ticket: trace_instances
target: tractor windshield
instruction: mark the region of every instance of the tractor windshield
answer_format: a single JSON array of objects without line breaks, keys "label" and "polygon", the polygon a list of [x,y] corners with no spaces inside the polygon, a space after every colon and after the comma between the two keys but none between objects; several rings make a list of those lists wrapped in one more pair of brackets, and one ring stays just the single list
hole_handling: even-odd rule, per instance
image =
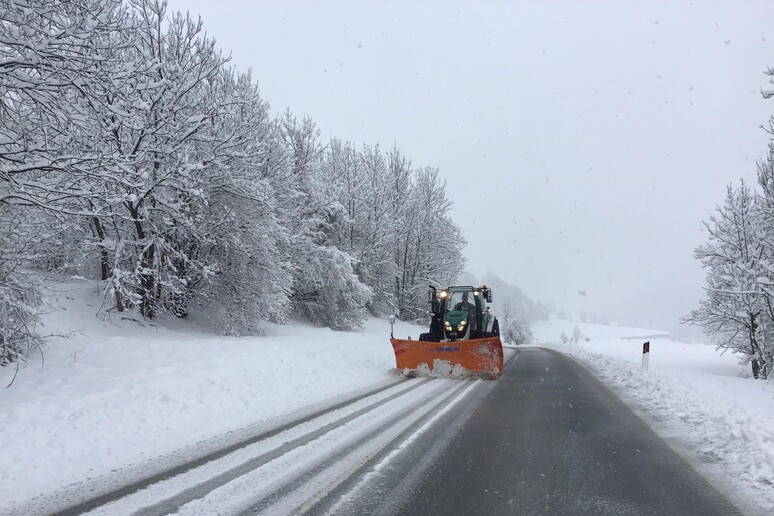
[{"label": "tractor windshield", "polygon": [[447,299],[447,310],[465,310],[468,308],[462,305],[471,304],[475,308],[475,301],[472,292],[460,292],[449,292],[449,296]]},{"label": "tractor windshield", "polygon": [[474,327],[477,320],[476,297],[473,292],[465,291],[451,291],[447,301],[447,310],[465,310],[468,312],[471,323]]}]

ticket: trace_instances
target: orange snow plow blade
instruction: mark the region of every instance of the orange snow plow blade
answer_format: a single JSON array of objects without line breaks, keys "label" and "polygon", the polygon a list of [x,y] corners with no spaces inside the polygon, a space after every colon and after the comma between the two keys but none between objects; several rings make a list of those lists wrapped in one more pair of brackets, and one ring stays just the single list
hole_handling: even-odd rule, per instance
[{"label": "orange snow plow blade", "polygon": [[405,372],[409,371],[421,374],[428,374],[459,377],[474,376],[481,376],[496,380],[501,375],[503,368],[503,348],[499,337],[488,337],[486,338],[449,342],[433,342],[414,340],[407,340],[391,338],[396,360],[397,369]]}]

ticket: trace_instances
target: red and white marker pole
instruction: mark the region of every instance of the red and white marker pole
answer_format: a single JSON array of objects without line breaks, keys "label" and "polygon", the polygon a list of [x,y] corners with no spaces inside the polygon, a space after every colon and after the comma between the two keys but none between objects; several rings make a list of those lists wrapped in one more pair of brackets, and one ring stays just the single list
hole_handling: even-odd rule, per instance
[{"label": "red and white marker pole", "polygon": [[649,354],[650,342],[648,341],[644,343],[643,344],[642,367],[643,372],[644,371],[648,371],[649,365]]}]

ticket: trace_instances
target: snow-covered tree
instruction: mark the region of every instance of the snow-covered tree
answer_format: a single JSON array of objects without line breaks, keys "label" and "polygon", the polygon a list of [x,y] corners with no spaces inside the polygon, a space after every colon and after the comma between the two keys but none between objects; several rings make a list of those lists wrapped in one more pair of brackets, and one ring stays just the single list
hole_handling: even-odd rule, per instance
[{"label": "snow-covered tree", "polygon": [[342,211],[339,228],[335,235],[337,245],[352,256],[357,275],[361,282],[371,288],[375,294],[367,306],[372,314],[381,315],[394,312],[394,280],[397,268],[394,255],[396,231],[400,224],[400,215],[391,193],[392,185],[388,164],[378,145],[374,146],[364,145],[359,153],[352,144],[344,144],[334,138],[324,153],[321,171],[326,195],[338,202]]},{"label": "snow-covered tree", "polygon": [[321,189],[328,198],[337,200],[343,213],[338,220],[340,228],[332,233],[339,248],[346,251],[353,257],[358,278],[373,290],[374,296],[367,308],[376,315],[397,311],[403,319],[423,320],[428,283],[445,286],[452,283],[461,272],[463,264],[462,251],[465,245],[459,229],[449,216],[451,204],[446,195],[444,184],[435,168],[415,169],[396,146],[385,156],[378,147],[365,145],[359,153],[353,146],[333,139],[324,151],[321,167],[322,181]]},{"label": "snow-covered tree", "polygon": [[61,268],[69,255],[78,254],[72,246],[78,246],[77,232],[83,218],[89,217],[88,203],[99,198],[99,191],[91,186],[103,172],[105,158],[93,136],[93,122],[86,85],[104,82],[111,73],[124,65],[108,49],[126,48],[126,32],[132,29],[131,16],[118,0],[85,0],[77,2],[60,2],[53,0],[30,0],[19,2],[0,0],[0,181],[0,353],[6,358],[36,341],[32,327],[37,319],[38,281],[30,271],[36,267]]},{"label": "snow-covered tree", "polygon": [[338,247],[346,218],[346,212],[341,202],[327,195],[330,190],[324,183],[323,148],[319,140],[319,130],[309,117],[299,121],[288,110],[278,123],[286,151],[287,179],[281,192],[282,216],[283,223],[291,232],[284,250],[293,264],[293,289],[292,302],[295,311],[317,323],[327,325],[335,329],[349,329],[361,326],[367,315],[366,307],[373,295],[371,288],[362,282],[356,273],[357,259],[345,248]]},{"label": "snow-covered tree", "polygon": [[533,339],[531,323],[525,309],[524,305],[514,301],[511,298],[498,296],[502,301],[498,302],[499,311],[498,315],[498,319],[500,323],[500,333],[504,342],[510,343],[518,345],[531,343]]},{"label": "snow-covered tree", "polygon": [[579,342],[583,339],[583,335],[578,325],[575,325],[573,328],[572,339],[575,343]]},{"label": "snow-covered tree", "polygon": [[201,22],[179,14],[173,14],[165,28],[165,4],[157,0],[135,0],[133,4],[141,21],[136,52],[153,67],[140,73],[135,72],[113,92],[110,126],[105,128],[117,166],[123,173],[114,184],[115,208],[127,223],[116,237],[118,242],[114,285],[122,297],[137,305],[144,316],[153,317],[159,308],[167,307],[184,316],[191,287],[213,272],[199,252],[209,244],[211,219],[206,212],[210,196],[222,186],[224,162],[236,146],[239,135],[222,129],[221,120],[231,106],[227,98],[218,95],[220,73],[226,61],[212,41],[204,36]]},{"label": "snow-covered tree", "polygon": [[768,329],[771,323],[766,310],[766,298],[759,280],[763,254],[759,213],[755,198],[746,184],[742,182],[738,188],[728,187],[725,202],[705,224],[708,234],[708,241],[696,249],[695,256],[707,270],[706,298],[700,302],[700,307],[689,314],[684,320],[701,326],[707,334],[715,338],[720,348],[729,349],[739,353],[751,364],[753,375],[767,377],[771,367],[771,345],[767,338]]},{"label": "snow-covered tree", "polygon": [[398,265],[400,272],[397,282],[402,302],[400,313],[401,317],[408,320],[424,320],[425,299],[428,284],[446,286],[454,283],[464,270],[465,260],[462,251],[467,243],[460,229],[449,215],[453,205],[446,195],[446,184],[440,177],[438,169],[427,167],[414,171],[412,184],[407,202],[408,208],[401,228],[398,232]]},{"label": "snow-covered tree", "polygon": [[222,155],[218,165],[220,173],[215,176],[216,185],[210,185],[211,193],[206,207],[207,223],[199,225],[209,236],[206,245],[197,250],[198,259],[210,264],[213,272],[200,288],[191,290],[191,297],[207,308],[207,312],[223,331],[231,334],[254,333],[258,323],[268,319],[283,323],[290,313],[290,295],[292,291],[292,266],[289,259],[281,252],[281,245],[290,237],[277,216],[278,208],[272,167],[279,149],[273,134],[276,130],[268,114],[268,105],[260,98],[257,87],[249,73],[243,74],[224,69],[218,78],[221,109],[230,108],[217,119],[221,133],[230,135],[228,140],[232,150]]}]

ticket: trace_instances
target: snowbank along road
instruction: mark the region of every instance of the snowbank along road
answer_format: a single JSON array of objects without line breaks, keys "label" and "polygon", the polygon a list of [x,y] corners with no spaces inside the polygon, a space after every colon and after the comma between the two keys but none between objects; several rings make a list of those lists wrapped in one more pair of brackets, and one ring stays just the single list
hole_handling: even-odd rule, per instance
[{"label": "snowbank along road", "polygon": [[505,373],[497,382],[418,378],[381,387],[165,472],[91,498],[78,500],[57,514],[390,514],[737,514],[737,510],[600,383],[572,360],[551,350],[529,349],[507,351]]}]

